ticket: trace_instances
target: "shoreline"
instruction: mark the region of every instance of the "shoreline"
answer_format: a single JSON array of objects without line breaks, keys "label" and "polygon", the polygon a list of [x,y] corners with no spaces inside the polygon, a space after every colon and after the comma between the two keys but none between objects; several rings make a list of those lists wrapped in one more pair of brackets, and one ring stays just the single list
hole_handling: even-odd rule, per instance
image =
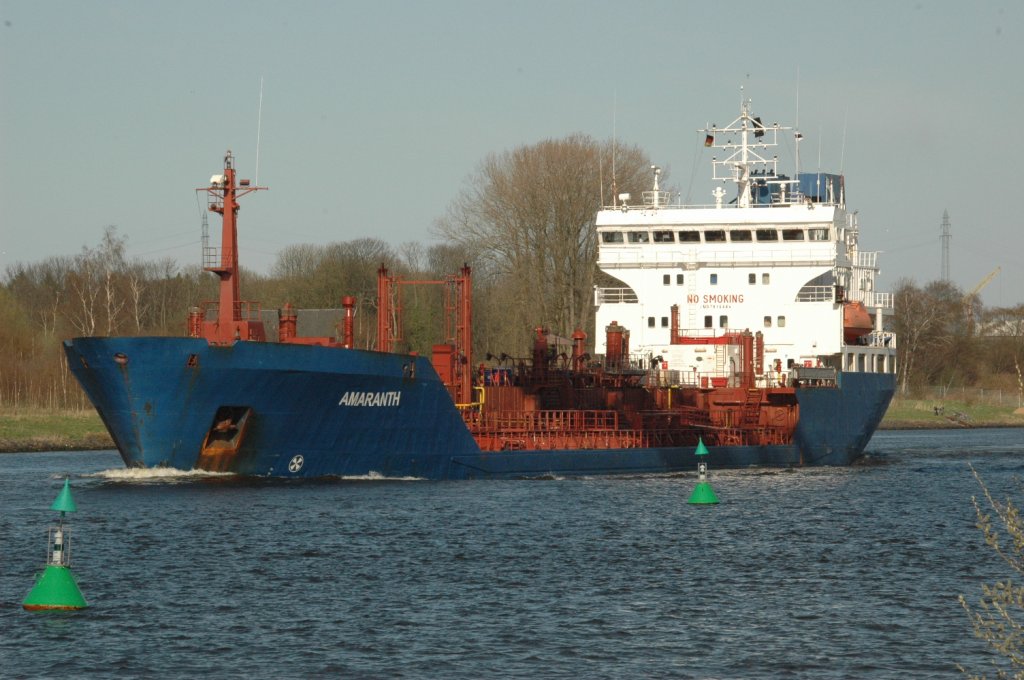
[{"label": "shoreline", "polygon": [[35,436],[23,439],[13,438],[6,438],[0,439],[0,454],[21,453],[33,453],[59,451],[96,451],[112,449],[116,448],[111,437],[104,435],[97,435],[75,440],[60,436]]},{"label": "shoreline", "polygon": [[950,430],[973,429],[1024,428],[1024,421],[1017,423],[997,422],[971,422],[965,423],[947,422],[907,421],[894,421],[888,424],[884,423],[878,427],[876,431],[926,430]]},{"label": "shoreline", "polygon": [[[112,450],[116,448],[97,412],[90,408],[66,409],[49,409],[33,407],[0,407],[0,454],[11,453],[58,451],[89,451]],[[972,429],[985,429],[1005,427],[1016,428],[1024,427],[1024,408],[1018,407],[1019,399],[1014,399],[1012,404],[972,399],[948,400],[902,398],[893,400],[877,430]]]},{"label": "shoreline", "polygon": [[[0,437],[0,454],[27,453],[36,453],[58,451],[99,451],[116,449],[112,439],[105,433],[90,432],[77,438],[65,435],[39,434],[23,437]],[[1024,428],[1024,417],[1018,423],[995,421],[960,422],[949,418],[935,418],[935,420],[919,420],[893,419],[880,425],[876,431],[989,429],[1002,428]]]}]

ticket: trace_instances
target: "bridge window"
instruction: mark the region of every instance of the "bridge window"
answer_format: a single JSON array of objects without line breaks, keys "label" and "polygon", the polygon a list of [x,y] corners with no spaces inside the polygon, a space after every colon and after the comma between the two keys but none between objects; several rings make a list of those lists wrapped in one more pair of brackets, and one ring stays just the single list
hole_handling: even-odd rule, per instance
[{"label": "bridge window", "polygon": [[769,329],[772,325],[772,317],[770,316],[764,316],[764,327]]},{"label": "bridge window", "polygon": [[674,239],[673,232],[669,231],[654,231],[652,234],[653,242],[658,243],[673,243]]},{"label": "bridge window", "polygon": [[688,231],[679,231],[678,236],[679,242],[700,242],[700,233],[697,231],[690,230]]},{"label": "bridge window", "polygon": [[778,231],[775,229],[757,229],[755,232],[757,241],[761,242],[778,241]]},{"label": "bridge window", "polygon": [[669,319],[667,316],[663,316],[662,318],[661,316],[661,327],[665,328],[669,326]]},{"label": "bridge window", "polygon": [[713,317],[709,315],[708,315],[704,317],[704,327],[707,328],[712,328],[713,326]]},{"label": "bridge window", "polygon": [[752,285],[756,285],[756,274],[754,273],[749,273],[748,276],[748,284]]},{"label": "bridge window", "polygon": [[777,326],[781,328],[786,326],[786,317],[784,316],[778,316],[777,319]]},{"label": "bridge window", "polygon": [[629,231],[628,234],[628,239],[630,243],[649,243],[648,233],[645,231]]},{"label": "bridge window", "polygon": [[829,228],[813,228],[808,230],[808,240],[813,241],[825,241],[829,240]]},{"label": "bridge window", "polygon": [[683,285],[684,283],[684,275],[682,274],[677,274],[676,277],[676,284],[679,285]]},{"label": "bridge window", "polygon": [[802,229],[784,229],[782,232],[782,237],[784,241],[801,241],[805,240],[804,233]]},{"label": "bridge window", "polygon": [[663,285],[670,285],[671,279],[671,275],[667,274],[666,274],[664,275],[663,276]]},{"label": "bridge window", "polygon": [[752,242],[752,237],[750,230],[731,230],[730,233],[730,238],[732,242]]},{"label": "bridge window", "polygon": [[624,243],[623,233],[616,231],[614,232],[602,232],[602,243]]},{"label": "bridge window", "polygon": [[726,238],[725,231],[723,230],[709,230],[705,232],[705,242],[725,242]]},{"label": "bridge window", "polygon": [[720,327],[724,329],[728,328],[728,318],[726,315],[722,315],[721,317],[720,315],[719,323]]},{"label": "bridge window", "polygon": [[710,275],[710,285],[717,285],[718,283],[718,275],[717,273],[713,273],[711,274]]},{"label": "bridge window", "polygon": [[647,322],[648,327],[652,327],[651,328],[655,327],[655,317],[651,316],[649,316]]},{"label": "bridge window", "polygon": [[763,273],[762,276],[762,284],[765,285],[769,285],[770,281],[770,274],[768,273]]}]

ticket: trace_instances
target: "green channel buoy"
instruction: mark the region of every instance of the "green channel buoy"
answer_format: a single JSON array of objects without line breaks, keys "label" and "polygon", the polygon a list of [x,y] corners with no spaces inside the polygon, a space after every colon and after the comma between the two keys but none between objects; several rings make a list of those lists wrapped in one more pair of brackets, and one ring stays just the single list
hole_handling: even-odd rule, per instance
[{"label": "green channel buoy", "polygon": [[37,577],[34,585],[23,603],[23,608],[30,611],[51,610],[79,610],[88,606],[70,569],[70,532],[64,525],[64,517],[66,512],[75,512],[77,508],[72,497],[69,481],[66,477],[64,486],[50,508],[61,513],[58,526],[51,527],[48,533],[48,551],[47,562],[43,572]]},{"label": "green channel buoy", "polygon": [[698,458],[698,483],[691,494],[687,504],[702,505],[718,504],[719,500],[715,493],[707,481],[707,465],[703,458],[711,453],[704,444],[701,437],[699,439],[695,454]]},{"label": "green channel buoy", "polygon": [[58,511],[62,513],[69,512],[76,512],[77,508],[72,497],[69,480],[66,477],[64,486],[51,506],[51,510]]},{"label": "green channel buoy", "polygon": [[38,576],[35,584],[23,603],[23,608],[30,611],[49,610],[76,610],[86,608],[88,605],[84,598],[69,567],[48,564],[42,574]]}]

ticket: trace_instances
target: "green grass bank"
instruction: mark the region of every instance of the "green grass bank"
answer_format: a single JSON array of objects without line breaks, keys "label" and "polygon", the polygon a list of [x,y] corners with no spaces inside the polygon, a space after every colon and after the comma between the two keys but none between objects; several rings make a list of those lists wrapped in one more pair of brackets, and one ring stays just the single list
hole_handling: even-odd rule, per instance
[{"label": "green grass bank", "polygon": [[971,399],[921,399],[895,398],[891,404],[881,425],[881,429],[911,429],[985,427],[1017,427],[1024,426],[1024,409],[1018,408],[1016,404],[997,403]]},{"label": "green grass bank", "polygon": [[1,408],[0,413],[0,453],[9,452],[66,450],[92,450],[113,448],[113,443],[99,417],[94,410],[51,410],[28,408]]},{"label": "green grass bank", "polygon": [[[20,409],[0,408],[0,453],[11,452],[63,450],[92,450],[113,448],[113,444],[98,415],[92,410],[55,411],[40,409]],[[908,399],[898,398],[893,401],[882,423],[881,429],[916,429],[982,427],[1024,427],[1024,409],[1017,408],[1015,404],[997,404],[969,399],[965,400]]]}]

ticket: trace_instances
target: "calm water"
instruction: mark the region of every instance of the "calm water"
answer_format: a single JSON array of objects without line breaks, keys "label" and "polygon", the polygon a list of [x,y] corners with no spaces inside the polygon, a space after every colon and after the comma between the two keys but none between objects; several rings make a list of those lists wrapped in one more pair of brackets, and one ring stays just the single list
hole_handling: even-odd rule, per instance
[{"label": "calm water", "polygon": [[[549,678],[957,678],[956,662],[981,668],[988,653],[972,636],[956,595],[977,597],[980,582],[1007,575],[975,530],[971,496],[979,491],[966,463],[973,463],[998,496],[1020,499],[1024,430],[880,432],[869,445],[871,463],[841,470],[713,472],[711,481],[723,504],[701,508],[686,505],[694,476],[481,482],[338,480],[295,483],[191,475],[142,478],[121,469],[115,452],[0,455],[0,677],[283,677],[428,678],[534,677]],[[79,511],[72,516],[73,568],[91,608],[77,613],[28,613],[20,606],[45,558],[49,506],[69,473]]]}]

